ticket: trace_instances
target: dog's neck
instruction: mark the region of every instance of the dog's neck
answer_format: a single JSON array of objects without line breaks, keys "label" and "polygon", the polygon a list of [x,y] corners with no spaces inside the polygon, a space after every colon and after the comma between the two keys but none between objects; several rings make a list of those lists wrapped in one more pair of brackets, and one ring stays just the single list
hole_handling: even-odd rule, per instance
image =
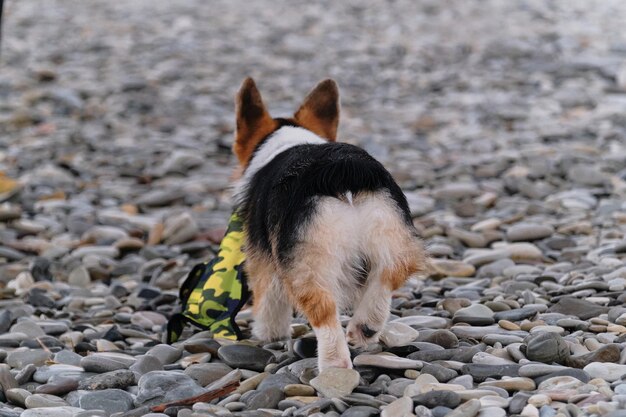
[{"label": "dog's neck", "polygon": [[262,168],[274,159],[279,154],[293,147],[306,144],[323,144],[327,142],[312,132],[301,127],[289,126],[283,126],[269,136],[254,153],[248,166],[245,170],[242,177],[235,185],[235,196],[239,195],[255,174]]}]

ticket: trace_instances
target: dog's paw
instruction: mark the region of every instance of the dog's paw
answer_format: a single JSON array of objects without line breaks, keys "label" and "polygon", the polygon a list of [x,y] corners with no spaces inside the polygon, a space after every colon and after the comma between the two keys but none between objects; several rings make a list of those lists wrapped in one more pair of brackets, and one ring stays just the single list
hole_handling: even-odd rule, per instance
[{"label": "dog's paw", "polygon": [[324,369],[333,368],[343,368],[352,369],[353,367],[352,360],[348,349],[346,345],[344,352],[338,352],[338,354],[332,357],[326,357],[320,356],[318,359],[318,368],[321,373]]},{"label": "dog's paw", "polygon": [[361,348],[365,348],[370,344],[377,343],[379,339],[380,330],[376,330],[364,323],[355,323],[354,321],[350,321],[347,327],[346,339],[349,344],[354,347]]}]

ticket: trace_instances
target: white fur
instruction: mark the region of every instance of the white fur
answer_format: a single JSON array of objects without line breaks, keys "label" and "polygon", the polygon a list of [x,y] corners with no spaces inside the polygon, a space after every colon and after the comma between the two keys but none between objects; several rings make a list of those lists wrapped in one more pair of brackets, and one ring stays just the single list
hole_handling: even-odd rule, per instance
[{"label": "white fur", "polygon": [[[406,250],[412,250],[412,237],[408,231],[398,209],[385,192],[370,193],[362,193],[352,197],[352,203],[331,197],[322,197],[318,204],[317,213],[311,225],[302,231],[300,239],[309,250],[315,253],[318,262],[310,268],[317,274],[318,285],[332,293],[339,311],[353,310],[353,316],[348,325],[346,338],[340,338],[335,331],[314,329],[318,338],[319,367],[337,366],[345,361],[343,354],[347,348],[346,341],[355,346],[363,347],[378,340],[378,334],[383,328],[388,318],[391,299],[391,289],[383,283],[383,273],[393,269],[396,264],[407,256]],[[364,286],[356,280],[361,257],[367,257],[371,268]],[[365,337],[359,326],[364,324],[377,333],[371,337]],[[302,287],[305,283],[298,283],[299,277],[307,274],[294,274],[295,285]]]},{"label": "white fur", "polygon": [[343,331],[338,322],[334,327],[321,326],[314,329],[318,343],[318,367],[320,371],[330,367],[347,368],[352,368],[352,364],[349,349],[345,342]]},{"label": "white fur", "polygon": [[259,309],[253,325],[253,334],[257,339],[267,341],[288,339],[291,335],[291,323],[293,316],[293,308],[287,297],[277,276],[273,276],[271,282],[270,287],[266,290],[265,295],[266,299],[259,304]]},{"label": "white fur", "polygon": [[235,185],[235,199],[237,200],[254,175],[263,167],[273,160],[279,154],[293,147],[306,144],[323,144],[328,142],[311,132],[303,128],[291,126],[284,126],[279,129],[270,135],[253,156],[242,177]]}]

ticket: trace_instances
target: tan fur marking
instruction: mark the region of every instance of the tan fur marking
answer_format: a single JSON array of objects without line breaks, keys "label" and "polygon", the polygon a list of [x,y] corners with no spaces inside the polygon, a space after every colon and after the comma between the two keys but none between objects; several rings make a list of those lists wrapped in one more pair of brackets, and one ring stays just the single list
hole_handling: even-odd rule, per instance
[{"label": "tan fur marking", "polygon": [[299,125],[330,141],[335,141],[336,139],[339,117],[339,95],[336,83],[332,80],[324,80],[317,85],[307,96],[294,117]]},{"label": "tan fur marking", "polygon": [[273,264],[270,259],[260,259],[261,257],[253,251],[246,250],[247,258],[244,264],[252,291],[253,303],[253,310],[254,314],[257,314],[259,307],[264,301],[265,290],[269,287],[275,271]]},{"label": "tan fur marking", "polygon": [[337,319],[337,309],[332,295],[325,291],[304,291],[300,290],[291,294],[291,297],[296,299],[298,307],[306,316],[311,326],[316,327],[326,326],[330,327]]},{"label": "tan fur marking", "polygon": [[396,290],[402,286],[410,276],[423,270],[423,266],[419,264],[418,258],[415,257],[411,258],[406,258],[400,261],[392,268],[384,270],[381,277],[383,283],[385,283],[392,291]]},{"label": "tan fur marking", "polygon": [[263,139],[277,129],[278,124],[269,114],[263,102],[260,94],[254,82],[251,78],[247,78],[243,83],[236,98],[236,132],[233,150],[242,166],[247,166],[256,147]]}]

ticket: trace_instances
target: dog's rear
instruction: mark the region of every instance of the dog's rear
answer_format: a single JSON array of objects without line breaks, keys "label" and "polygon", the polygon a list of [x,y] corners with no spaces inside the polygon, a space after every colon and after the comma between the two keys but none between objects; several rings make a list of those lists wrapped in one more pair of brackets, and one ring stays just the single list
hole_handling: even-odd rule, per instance
[{"label": "dog's rear", "polygon": [[245,171],[236,191],[246,230],[246,266],[254,294],[254,335],[264,341],[289,338],[293,306],[305,315],[315,331],[318,341],[319,367],[351,367],[350,355],[338,316],[340,310],[353,310],[353,316],[347,328],[347,338],[350,343],[361,346],[376,340],[388,316],[392,290],[401,286],[410,275],[423,269],[424,255],[411,220],[405,197],[388,172],[365,151],[351,145],[334,143],[339,115],[338,92],[333,81],[322,82],[311,92],[292,119],[274,119],[270,117],[252,80],[244,82],[237,101],[237,132],[235,151]]}]

